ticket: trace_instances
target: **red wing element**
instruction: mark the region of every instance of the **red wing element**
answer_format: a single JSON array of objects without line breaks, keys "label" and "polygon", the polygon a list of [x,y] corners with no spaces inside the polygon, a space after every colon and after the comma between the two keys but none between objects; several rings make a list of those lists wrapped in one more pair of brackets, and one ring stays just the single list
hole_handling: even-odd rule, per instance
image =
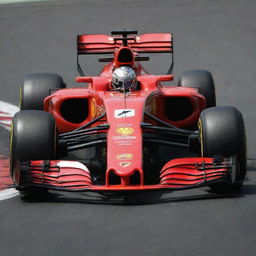
[{"label": "red wing element", "polygon": [[227,165],[223,163],[217,164],[214,163],[212,158],[182,158],[180,159],[175,159],[170,161],[165,165],[160,173],[160,184],[172,186],[174,188],[183,188],[191,186],[210,183],[210,182],[215,180],[227,178]]},{"label": "red wing element", "polygon": [[[144,34],[136,36],[130,38],[134,40],[129,40],[128,45],[134,52],[141,53],[172,53],[173,49],[172,34],[168,33],[162,33],[160,34]],[[77,40],[77,48],[78,54],[111,54],[117,49],[121,47],[122,45],[120,41],[115,41],[116,37],[105,35],[78,35]]]},{"label": "red wing element", "polygon": [[223,161],[215,164],[212,158],[183,158],[171,160],[165,165],[160,173],[160,184],[148,185],[143,184],[137,185],[122,184],[116,185],[111,185],[107,184],[103,185],[93,185],[90,172],[86,166],[79,162],[73,161],[30,161],[29,165],[24,165],[22,169],[21,173],[27,173],[26,177],[21,178],[19,185],[22,187],[28,185],[48,187],[52,189],[74,191],[108,191],[143,190],[165,189],[176,190],[205,186],[209,185],[210,183],[222,181],[231,181],[232,166],[232,162]]},{"label": "red wing element", "polygon": [[32,183],[35,184],[49,186],[54,186],[59,188],[70,189],[80,188],[81,189],[86,188],[92,184],[90,173],[86,166],[79,162],[73,161],[50,161],[49,165],[47,166],[44,161],[31,161],[30,170],[30,178]]}]

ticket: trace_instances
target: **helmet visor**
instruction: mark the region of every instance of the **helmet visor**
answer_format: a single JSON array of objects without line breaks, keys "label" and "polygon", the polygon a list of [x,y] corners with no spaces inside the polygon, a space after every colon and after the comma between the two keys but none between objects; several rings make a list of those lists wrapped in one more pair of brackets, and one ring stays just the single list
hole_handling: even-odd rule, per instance
[{"label": "helmet visor", "polygon": [[126,91],[132,89],[134,89],[136,86],[136,82],[133,80],[127,80],[123,81],[115,81],[114,84],[117,90],[118,89],[124,90]]}]

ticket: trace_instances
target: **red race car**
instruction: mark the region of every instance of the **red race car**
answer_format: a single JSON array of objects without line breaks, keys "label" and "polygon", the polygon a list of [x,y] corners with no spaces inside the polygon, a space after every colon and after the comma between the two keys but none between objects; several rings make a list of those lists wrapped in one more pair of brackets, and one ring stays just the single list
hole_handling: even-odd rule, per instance
[{"label": "red race car", "polygon": [[[234,192],[240,188],[246,173],[246,138],[243,117],[235,107],[216,107],[214,82],[210,72],[203,70],[194,70],[183,72],[177,85],[164,86],[162,82],[173,81],[173,36],[167,33],[137,35],[137,31],[112,31],[110,35],[77,35],[77,65],[80,76],[76,78],[76,83],[81,83],[81,87],[67,88],[61,77],[55,74],[32,74],[27,76],[21,88],[20,102],[21,110],[13,119],[10,143],[10,170],[15,186],[23,193],[29,194],[50,189],[73,191],[96,191],[100,192],[111,191],[152,190],[156,189],[177,190],[209,185],[214,192]],[[151,75],[143,67],[140,62],[150,60],[145,54],[170,53],[172,62],[167,75]],[[107,62],[99,76],[85,76],[79,62],[79,55],[98,54],[104,55],[98,61]],[[107,53],[112,57],[106,57]]]}]

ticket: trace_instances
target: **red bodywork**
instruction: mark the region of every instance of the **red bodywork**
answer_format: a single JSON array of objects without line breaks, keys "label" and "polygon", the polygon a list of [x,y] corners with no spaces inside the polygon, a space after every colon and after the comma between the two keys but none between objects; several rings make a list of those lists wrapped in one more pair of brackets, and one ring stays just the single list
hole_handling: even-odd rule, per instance
[{"label": "red bodywork", "polygon": [[[182,129],[189,129],[197,124],[201,112],[206,106],[205,98],[196,89],[173,86],[162,86],[162,82],[173,80],[173,75],[149,75],[137,59],[140,53],[172,53],[172,34],[145,34],[132,38],[125,47],[116,37],[104,35],[84,35],[78,36],[78,54],[102,53],[107,54],[113,54],[113,60],[105,65],[100,75],[96,77],[77,77],[75,81],[83,85],[79,88],[72,88],[59,90],[53,93],[45,99],[44,104],[45,111],[49,112],[55,117],[58,134],[64,134],[79,129],[105,113],[105,120],[100,119],[89,127],[93,128],[106,123],[110,126],[97,132],[93,130],[86,135],[106,134],[106,168],[104,172],[104,183],[99,185],[94,183],[91,176],[92,170],[86,170],[75,165],[70,161],[65,162],[65,167],[57,166],[62,160],[50,160],[45,167],[45,161],[30,161],[30,184],[46,186],[59,189],[80,190],[134,190],[157,189],[179,189],[203,185],[226,178],[230,168],[228,164],[221,163],[216,164],[212,158],[193,157],[173,159],[172,155],[159,172],[158,184],[145,184],[144,169],[144,162],[145,148],[143,142],[144,132],[155,133],[154,129],[142,127],[142,122],[156,126],[157,121],[148,117],[147,113],[169,124]],[[127,93],[113,91],[111,87],[111,78],[113,70],[123,65],[133,67],[137,75],[138,90]],[[111,184],[111,174],[120,178],[118,184]],[[137,176],[135,184],[131,181],[133,176]],[[73,121],[74,111],[79,118]],[[66,107],[72,100],[73,108]],[[81,99],[82,107],[75,104]],[[21,180],[20,185],[27,183]]]},{"label": "red bodywork", "polygon": [[[168,162],[164,167],[160,174],[160,183],[155,185],[147,185],[143,184],[143,178],[141,184],[137,185],[130,185],[127,177],[129,177],[129,173],[121,170],[117,173],[121,176],[121,184],[117,185],[112,185],[108,184],[108,174],[106,180],[107,180],[105,185],[94,185],[91,179],[89,171],[71,165],[63,167],[58,166],[58,164],[64,161],[51,161],[51,166],[42,170],[44,163],[43,161],[32,161],[30,166],[31,174],[30,181],[34,184],[60,188],[72,190],[87,190],[104,191],[109,190],[113,191],[132,190],[177,189],[182,189],[204,185],[217,180],[222,180],[227,174],[227,165],[217,166],[213,162],[213,158],[184,158],[180,159],[176,159]],[[143,173],[140,169],[140,176],[143,177]]]}]

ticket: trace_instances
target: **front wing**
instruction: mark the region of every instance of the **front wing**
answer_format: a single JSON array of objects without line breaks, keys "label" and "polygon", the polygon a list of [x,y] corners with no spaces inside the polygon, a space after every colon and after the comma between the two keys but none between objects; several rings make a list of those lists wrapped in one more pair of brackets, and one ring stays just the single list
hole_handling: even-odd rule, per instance
[{"label": "front wing", "polygon": [[[82,163],[75,161],[64,161],[60,160],[42,161],[30,161],[21,163],[19,179],[17,188],[21,189],[28,186],[38,186],[57,190],[78,191],[120,191],[143,190],[165,189],[174,190],[179,190],[205,186],[214,183],[223,181],[228,182],[232,182],[234,176],[235,168],[232,158],[228,159],[223,159],[216,161],[216,158],[181,158],[169,161],[161,170],[159,180],[159,184],[147,185],[143,184],[143,182],[139,185],[129,185],[125,184],[113,185],[107,183],[104,185],[99,185],[95,184],[88,168]],[[141,177],[143,178],[143,172]]]}]

